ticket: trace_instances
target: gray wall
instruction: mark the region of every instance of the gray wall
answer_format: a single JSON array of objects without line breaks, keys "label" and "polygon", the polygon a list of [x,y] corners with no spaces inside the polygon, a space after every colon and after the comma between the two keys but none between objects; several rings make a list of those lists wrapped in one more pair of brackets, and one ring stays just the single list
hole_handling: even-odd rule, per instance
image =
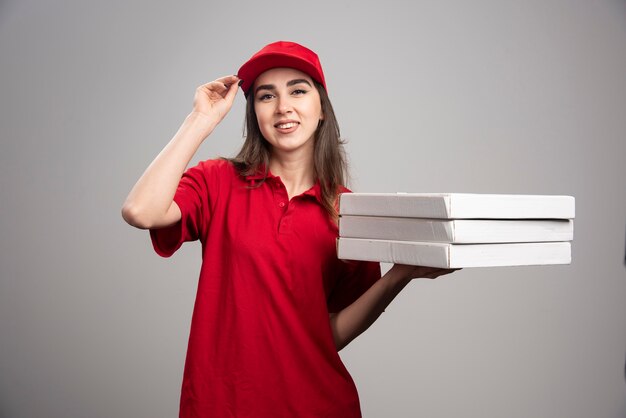
[{"label": "gray wall", "polygon": [[[467,269],[436,281],[413,281],[369,331],[341,353],[359,386],[365,417],[625,417],[626,279],[624,260],[626,229],[626,3],[622,1],[386,1],[366,5],[362,2],[242,2],[66,1],[56,2],[4,0],[0,4],[0,273],[0,416],[8,418],[59,417],[171,417],[177,414],[181,376],[200,260],[198,244],[188,244],[170,260],[154,255],[146,232],[128,227],[120,217],[121,204],[137,178],[174,133],[191,107],[195,86],[235,71],[259,47],[278,38],[299,41],[319,52],[351,158],[353,190],[360,191],[433,191],[575,195],[578,214],[571,266]],[[240,94],[232,112],[202,147],[194,161],[233,153],[241,142],[243,99]]]}]

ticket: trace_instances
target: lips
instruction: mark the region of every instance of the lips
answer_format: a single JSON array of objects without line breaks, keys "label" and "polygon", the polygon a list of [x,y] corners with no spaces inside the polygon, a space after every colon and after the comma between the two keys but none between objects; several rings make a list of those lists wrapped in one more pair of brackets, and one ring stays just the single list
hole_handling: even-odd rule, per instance
[{"label": "lips", "polygon": [[287,122],[289,123],[277,124],[274,126],[278,128],[281,129],[288,129],[297,126],[297,123],[295,122]]},{"label": "lips", "polygon": [[296,121],[292,120],[282,120],[273,125],[279,132],[284,133],[290,133],[296,130],[298,127],[300,123]]},{"label": "lips", "polygon": [[274,127],[281,129],[288,129],[294,127],[300,123],[294,120],[281,120],[274,124]]}]

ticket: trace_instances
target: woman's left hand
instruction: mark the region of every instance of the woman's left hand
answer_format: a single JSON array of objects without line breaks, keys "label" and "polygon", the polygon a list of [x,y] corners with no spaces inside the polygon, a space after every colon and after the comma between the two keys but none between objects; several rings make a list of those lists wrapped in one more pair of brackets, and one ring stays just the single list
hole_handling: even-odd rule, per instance
[{"label": "woman's left hand", "polygon": [[390,271],[393,271],[394,275],[397,275],[406,279],[423,278],[434,279],[440,276],[449,274],[461,269],[450,269],[430,267],[420,266],[415,266],[398,264],[394,264]]}]

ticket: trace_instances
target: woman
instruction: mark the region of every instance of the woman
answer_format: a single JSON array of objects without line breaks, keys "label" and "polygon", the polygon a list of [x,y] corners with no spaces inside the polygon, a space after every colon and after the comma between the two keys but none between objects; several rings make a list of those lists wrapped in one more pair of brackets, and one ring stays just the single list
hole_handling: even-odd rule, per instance
[{"label": "woman", "polygon": [[[317,54],[293,42],[277,42],[264,47],[241,67],[237,76],[226,76],[197,88],[193,108],[174,137],[150,165],[129,194],[122,211],[124,219],[136,228],[149,229],[156,252],[168,258],[186,241],[201,240],[203,258],[183,379],[180,410],[181,417],[357,417],[361,415],[356,388],[337,352],[370,326],[412,277],[433,278],[451,271],[397,265],[381,278],[378,263],[339,261],[335,249],[338,192],[343,192],[345,163],[336,120],[326,90],[324,75]],[[246,140],[237,157],[231,160],[206,160],[186,171],[186,167],[200,145],[230,110],[240,84],[247,99]]]}]

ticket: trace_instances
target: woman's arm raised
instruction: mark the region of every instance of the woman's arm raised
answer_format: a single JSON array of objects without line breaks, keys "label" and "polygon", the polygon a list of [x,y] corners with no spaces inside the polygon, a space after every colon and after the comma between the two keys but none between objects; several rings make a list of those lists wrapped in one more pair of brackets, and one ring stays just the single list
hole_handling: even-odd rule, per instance
[{"label": "woman's arm raised", "polygon": [[231,108],[237,92],[239,79],[235,76],[226,76],[196,88],[193,110],[187,117],[175,135],[148,167],[132,189],[127,198],[122,208],[122,216],[127,223],[138,228],[145,229],[163,227],[174,224],[181,219],[181,214],[178,206],[173,200],[178,184],[189,162],[201,144],[225,116]]}]

